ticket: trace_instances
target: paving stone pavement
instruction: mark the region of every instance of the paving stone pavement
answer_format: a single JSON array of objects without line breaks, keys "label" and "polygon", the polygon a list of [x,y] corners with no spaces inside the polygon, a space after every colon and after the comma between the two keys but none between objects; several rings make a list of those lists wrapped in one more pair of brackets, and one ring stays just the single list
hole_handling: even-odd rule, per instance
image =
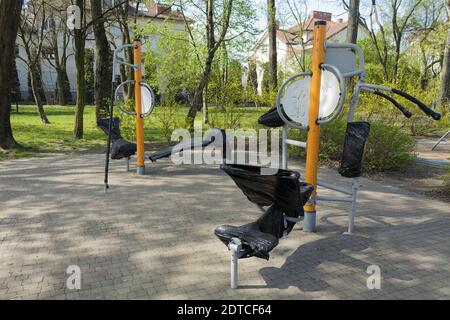
[{"label": "paving stone pavement", "polygon": [[[363,179],[354,235],[345,235],[348,205],[326,203],[318,205],[318,227],[316,233],[305,233],[298,227],[272,251],[270,261],[253,258],[239,261],[240,289],[229,289],[229,256],[226,248],[213,234],[214,227],[223,224],[243,224],[254,220],[260,213],[223,172],[212,166],[174,166],[168,161],[147,165],[147,176],[141,177],[125,172],[122,161],[112,163],[110,194],[103,194],[103,155],[82,155],[0,161],[0,299],[344,299],[450,299],[450,211],[448,203],[428,199],[395,187]],[[81,272],[81,290],[71,290],[66,287],[67,269],[71,265],[79,265]],[[367,267],[377,264],[381,270],[381,290],[367,290]],[[324,181],[351,184],[332,170],[323,168],[319,178]]]}]

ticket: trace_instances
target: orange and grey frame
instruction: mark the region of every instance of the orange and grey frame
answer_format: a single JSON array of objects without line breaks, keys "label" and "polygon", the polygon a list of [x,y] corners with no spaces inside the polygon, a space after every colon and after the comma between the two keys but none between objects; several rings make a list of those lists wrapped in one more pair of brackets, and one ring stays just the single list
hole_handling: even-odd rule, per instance
[{"label": "orange and grey frame", "polygon": [[142,97],[141,93],[142,87],[141,88],[142,78],[142,66],[141,49],[142,45],[141,40],[138,39],[134,41],[134,63],[135,67],[134,69],[135,87],[135,98],[136,130],[135,132],[136,136],[137,154],[137,158],[136,165],[137,169],[136,173],[139,175],[143,175],[145,174],[144,135],[144,121],[142,111]]},{"label": "orange and grey frame", "polygon": [[325,51],[326,29],[327,28],[326,21],[316,21],[314,27],[314,38],[312,56],[312,73],[310,90],[309,109],[309,114],[306,159],[306,173],[305,178],[306,182],[314,186],[314,191],[304,208],[305,212],[305,216],[303,226],[303,231],[315,231],[316,221],[316,206],[317,184],[318,163],[320,138],[319,111],[321,80],[322,71],[321,66],[325,58]]}]

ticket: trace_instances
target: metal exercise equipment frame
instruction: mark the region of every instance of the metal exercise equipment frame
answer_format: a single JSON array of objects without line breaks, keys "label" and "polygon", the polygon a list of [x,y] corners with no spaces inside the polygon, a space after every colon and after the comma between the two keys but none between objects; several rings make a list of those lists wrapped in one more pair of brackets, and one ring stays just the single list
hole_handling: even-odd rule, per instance
[{"label": "metal exercise equipment frame", "polygon": [[[353,234],[358,190],[361,185],[360,177],[352,178],[352,184],[350,189],[334,185],[317,180],[319,147],[320,139],[320,126],[327,124],[334,120],[342,113],[346,95],[346,82],[349,78],[358,77],[357,82],[352,92],[347,119],[348,123],[352,123],[360,92],[373,93],[389,101],[408,118],[413,115],[393,98],[384,92],[397,94],[417,105],[424,113],[436,120],[440,119],[441,115],[435,112],[418,99],[406,93],[396,89],[373,84],[366,83],[366,77],[364,57],[362,49],[354,43],[333,43],[325,40],[326,26],[326,21],[316,21],[314,28],[314,39],[312,53],[312,72],[305,72],[296,74],[286,80],[281,86],[276,99],[276,107],[278,114],[285,124],[282,130],[282,169],[288,170],[288,149],[289,145],[306,148],[306,169],[305,182],[314,185],[314,192],[305,206],[305,215],[303,223],[303,230],[309,232],[315,231],[316,225],[316,207],[317,201],[328,201],[350,203],[351,207],[348,218],[348,228],[347,233]],[[283,107],[281,95],[288,85],[299,77],[311,77],[309,100],[309,116],[307,126],[303,123],[297,123],[288,117]],[[340,84],[340,100],[334,111],[329,117],[321,118],[319,108],[321,95],[322,75],[323,71],[329,71],[335,75]],[[289,139],[288,132],[289,127],[308,131],[307,142]],[[317,186],[344,194],[346,196],[323,196],[317,195]],[[356,65],[359,59],[359,66]]]},{"label": "metal exercise equipment frame", "polygon": [[[112,72],[112,76],[111,99],[109,113],[109,131],[107,141],[104,182],[104,192],[107,193],[109,186],[109,166],[111,150],[111,137],[113,124],[114,106],[115,102],[121,112],[130,115],[134,115],[136,119],[136,144],[137,148],[136,171],[137,175],[145,175],[144,134],[144,118],[151,114],[155,105],[155,96],[153,91],[147,84],[142,81],[143,71],[141,56],[142,47],[142,43],[140,39],[136,39],[133,44],[125,44],[114,50]],[[134,112],[127,111],[121,107],[120,98],[120,90],[124,85],[139,84],[134,86],[135,92],[135,105]],[[134,80],[127,80],[116,86],[116,67],[121,65],[134,69]],[[120,57],[119,54],[129,48],[133,48],[134,63],[130,64]],[[142,101],[143,88],[150,98],[146,99],[149,104],[144,111]],[[125,158],[127,171],[129,171],[129,162],[130,158]]]},{"label": "metal exercise equipment frame", "polygon": [[450,130],[446,132],[433,146],[431,150],[432,151],[433,151],[447,138],[450,134]]}]

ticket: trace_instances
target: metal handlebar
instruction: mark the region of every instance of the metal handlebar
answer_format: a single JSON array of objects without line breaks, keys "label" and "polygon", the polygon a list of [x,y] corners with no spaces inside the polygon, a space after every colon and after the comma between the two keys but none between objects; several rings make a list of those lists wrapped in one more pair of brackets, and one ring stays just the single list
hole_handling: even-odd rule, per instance
[{"label": "metal handlebar", "polygon": [[391,88],[373,84],[368,84],[364,83],[359,85],[361,89],[365,91],[372,92],[372,94],[374,90],[390,92],[401,96],[415,104],[427,115],[431,117],[435,120],[440,120],[441,118],[441,114],[435,112],[421,101],[418,99],[404,92],[394,88]]},{"label": "metal handlebar", "polygon": [[441,114],[435,112],[421,101],[418,99],[406,93],[392,87],[391,92],[392,92],[401,96],[412,102],[418,106],[425,114],[431,117],[435,120],[440,120],[441,118]]},{"label": "metal handlebar", "polygon": [[405,108],[396,100],[390,96],[383,93],[377,90],[373,90],[373,93],[389,101],[398,109],[403,113],[406,118],[411,118],[412,114],[410,111]]},{"label": "metal handlebar", "polygon": [[135,84],[135,81],[133,80],[127,80],[118,85],[115,91],[115,98],[116,104],[122,113],[130,115],[136,115],[136,112],[134,111],[128,111],[122,108],[121,106],[119,94],[119,90],[124,86],[130,84]]},{"label": "metal handlebar", "polygon": [[[119,94],[120,89],[124,86],[130,84],[135,84],[135,80],[128,80],[118,85],[115,91],[114,95],[116,104],[122,113],[135,116],[137,112],[133,111],[128,111],[122,108],[121,106]],[[148,111],[140,116],[145,117],[146,117],[152,113],[154,109],[156,103],[155,102],[155,96],[154,92],[149,85],[141,81],[140,85],[148,90],[150,94],[151,98],[151,105]]]}]

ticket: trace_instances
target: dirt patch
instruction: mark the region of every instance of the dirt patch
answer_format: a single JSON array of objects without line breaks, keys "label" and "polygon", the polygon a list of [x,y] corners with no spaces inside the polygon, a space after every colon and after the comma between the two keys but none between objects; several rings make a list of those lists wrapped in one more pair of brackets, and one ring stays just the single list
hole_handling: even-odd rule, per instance
[{"label": "dirt patch", "polygon": [[444,182],[444,176],[449,173],[443,168],[435,167],[417,163],[404,170],[386,173],[380,173],[369,176],[369,178],[378,181],[382,181],[391,185],[400,187],[410,191],[425,195],[431,198],[442,200],[450,203],[450,186]]}]

